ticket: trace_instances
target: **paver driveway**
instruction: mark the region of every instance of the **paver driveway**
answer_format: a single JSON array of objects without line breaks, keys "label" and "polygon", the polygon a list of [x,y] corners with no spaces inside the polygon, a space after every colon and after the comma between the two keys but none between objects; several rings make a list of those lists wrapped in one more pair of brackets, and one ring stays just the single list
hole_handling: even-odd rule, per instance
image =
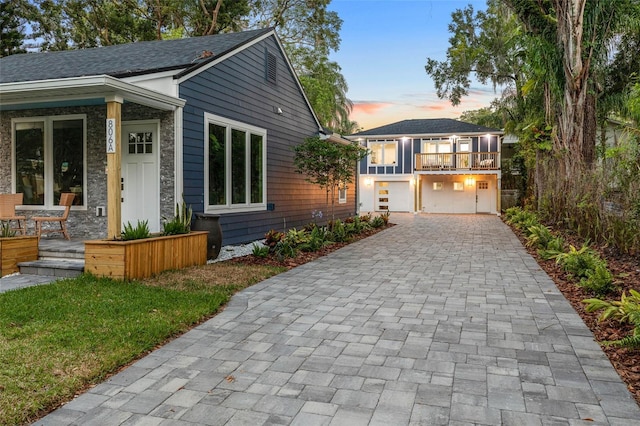
[{"label": "paver driveway", "polygon": [[40,424],[153,425],[282,424],[317,425],[491,424],[530,425],[553,424],[640,424],[640,410],[582,321],[508,228],[495,216],[419,216],[394,214],[391,219],[399,225],[327,256],[272,278],[238,294],[221,314],[158,350],[36,423]]}]

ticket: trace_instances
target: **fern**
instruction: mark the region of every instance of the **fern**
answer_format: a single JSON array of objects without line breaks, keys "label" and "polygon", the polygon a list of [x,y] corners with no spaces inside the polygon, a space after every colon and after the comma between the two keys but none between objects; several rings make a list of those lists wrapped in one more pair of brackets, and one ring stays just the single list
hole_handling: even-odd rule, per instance
[{"label": "fern", "polygon": [[614,319],[622,323],[630,323],[634,325],[634,330],[632,335],[619,340],[602,342],[602,344],[616,346],[634,348],[640,347],[640,292],[631,289],[628,296],[624,291],[620,300],[609,302],[595,298],[583,300],[586,312],[594,312],[603,309],[603,313],[599,316],[598,321],[603,321],[607,319]]}]

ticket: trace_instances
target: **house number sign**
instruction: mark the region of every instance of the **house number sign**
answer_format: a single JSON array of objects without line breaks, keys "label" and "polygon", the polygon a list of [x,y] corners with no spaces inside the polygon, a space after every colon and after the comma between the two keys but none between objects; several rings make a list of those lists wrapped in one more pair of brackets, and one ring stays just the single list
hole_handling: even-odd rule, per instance
[{"label": "house number sign", "polygon": [[106,153],[116,153],[116,120],[112,118],[106,119]]}]

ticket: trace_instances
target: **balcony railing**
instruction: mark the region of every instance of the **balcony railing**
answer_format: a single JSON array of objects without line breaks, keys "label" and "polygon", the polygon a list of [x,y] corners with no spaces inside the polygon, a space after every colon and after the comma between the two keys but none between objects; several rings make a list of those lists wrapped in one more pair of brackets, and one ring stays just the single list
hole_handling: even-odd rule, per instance
[{"label": "balcony railing", "polygon": [[500,166],[500,159],[499,152],[466,152],[462,153],[420,153],[416,154],[415,171],[461,170],[497,170]]}]

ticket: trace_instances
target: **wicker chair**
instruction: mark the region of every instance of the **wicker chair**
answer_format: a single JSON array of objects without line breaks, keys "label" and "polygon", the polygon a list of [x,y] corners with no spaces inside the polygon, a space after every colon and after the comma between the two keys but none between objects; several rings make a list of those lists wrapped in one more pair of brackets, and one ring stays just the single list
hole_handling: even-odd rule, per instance
[{"label": "wicker chair", "polygon": [[8,221],[10,227],[13,220],[17,223],[17,227],[12,229],[15,229],[24,235],[26,235],[26,216],[20,216],[16,215],[15,209],[17,205],[21,205],[23,202],[23,193],[19,193],[15,194],[0,194],[0,221]]},{"label": "wicker chair", "polygon": [[[43,233],[52,233],[61,232],[66,240],[71,240],[67,230],[66,224],[70,210],[75,194],[71,193],[61,193],[59,205],[65,207],[64,213],[60,216],[32,217],[35,222],[36,228],[36,234],[39,240]],[[46,222],[47,223],[58,223],[60,228],[43,229],[41,225]]]}]

